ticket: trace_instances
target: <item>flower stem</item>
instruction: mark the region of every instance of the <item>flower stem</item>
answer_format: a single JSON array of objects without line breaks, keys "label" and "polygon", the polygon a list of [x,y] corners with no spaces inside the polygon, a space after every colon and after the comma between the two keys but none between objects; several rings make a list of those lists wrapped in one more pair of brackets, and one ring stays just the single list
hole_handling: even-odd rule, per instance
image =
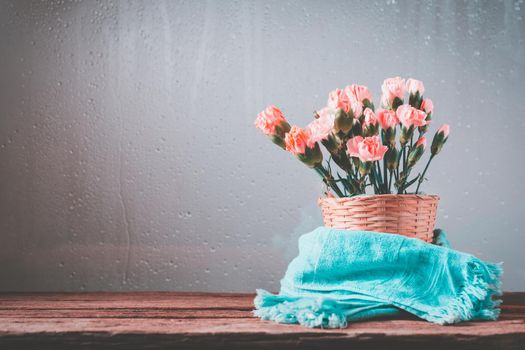
[{"label": "flower stem", "polygon": [[434,156],[435,155],[431,155],[425,167],[423,172],[420,177],[418,181],[418,185],[416,189],[416,194],[418,194],[420,186],[422,183],[424,179],[424,177],[431,162]]},{"label": "flower stem", "polygon": [[390,192],[389,189],[389,184],[388,180],[387,167],[386,160],[387,159],[383,158],[383,170],[384,186],[385,194],[387,194]]},{"label": "flower stem", "polygon": [[382,177],[382,175],[379,161],[376,161],[375,164],[376,168],[377,168],[375,176],[376,176],[378,183],[378,187],[380,195],[382,192],[384,181]]},{"label": "flower stem", "polygon": [[405,156],[406,150],[406,146],[403,146],[403,151],[401,153],[401,158],[403,158],[403,170],[400,172],[404,173],[406,169],[406,163]]},{"label": "flower stem", "polygon": [[408,167],[407,170],[402,172],[400,177],[402,180],[402,181],[398,189],[398,194],[403,194],[403,193],[406,189],[407,185],[406,187],[407,180],[410,175],[412,168]]},{"label": "flower stem", "polygon": [[331,187],[334,192],[340,197],[345,197],[328,171],[321,165],[318,165],[313,168],[322,177],[325,183],[330,187]]},{"label": "flower stem", "polygon": [[371,169],[370,178],[371,182],[373,185],[375,194],[379,194],[379,186],[378,181],[379,183],[376,173],[376,169],[374,164],[373,164]]}]

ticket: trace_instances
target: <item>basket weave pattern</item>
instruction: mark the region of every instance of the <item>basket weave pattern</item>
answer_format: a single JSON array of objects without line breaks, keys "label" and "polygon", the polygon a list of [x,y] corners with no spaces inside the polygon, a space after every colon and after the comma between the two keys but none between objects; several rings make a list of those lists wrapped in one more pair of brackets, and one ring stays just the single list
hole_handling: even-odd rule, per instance
[{"label": "basket weave pattern", "polygon": [[350,230],[363,230],[398,234],[423,240],[427,242],[432,241],[435,224],[436,214],[439,197],[435,195],[376,195],[342,198],[319,198],[319,204],[322,211],[324,226]]}]

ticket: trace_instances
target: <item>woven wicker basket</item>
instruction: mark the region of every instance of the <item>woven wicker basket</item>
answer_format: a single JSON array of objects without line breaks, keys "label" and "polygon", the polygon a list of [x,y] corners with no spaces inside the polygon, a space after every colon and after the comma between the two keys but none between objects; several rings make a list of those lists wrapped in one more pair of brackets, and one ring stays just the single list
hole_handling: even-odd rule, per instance
[{"label": "woven wicker basket", "polygon": [[320,198],[319,203],[323,216],[324,226],[352,230],[363,230],[398,234],[423,240],[430,243],[433,238],[433,234],[439,197],[435,195],[397,195],[387,194],[385,195],[371,195],[343,198]]}]

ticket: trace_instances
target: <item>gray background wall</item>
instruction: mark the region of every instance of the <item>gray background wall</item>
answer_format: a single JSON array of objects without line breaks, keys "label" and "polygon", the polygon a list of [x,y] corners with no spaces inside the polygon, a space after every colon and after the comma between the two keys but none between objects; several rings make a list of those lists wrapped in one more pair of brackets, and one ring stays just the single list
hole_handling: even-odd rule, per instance
[{"label": "gray background wall", "polygon": [[251,291],[259,287],[276,290],[288,261],[295,255],[298,236],[322,224],[316,201],[321,188],[317,175],[276,147],[253,127],[254,116],[268,104],[278,104],[292,122],[305,126],[313,110],[324,106],[329,90],[354,82],[370,86],[377,100],[383,78],[399,75],[421,79],[435,104],[434,128],[447,121],[453,131],[444,151],[431,168],[425,191],[440,194],[439,226],[447,230],[455,247],[492,261],[505,261],[504,290],[525,290],[524,178],[525,116],[524,92],[525,70],[525,4],[521,1],[328,1],[1,1],[0,9],[0,290],[168,290]]}]

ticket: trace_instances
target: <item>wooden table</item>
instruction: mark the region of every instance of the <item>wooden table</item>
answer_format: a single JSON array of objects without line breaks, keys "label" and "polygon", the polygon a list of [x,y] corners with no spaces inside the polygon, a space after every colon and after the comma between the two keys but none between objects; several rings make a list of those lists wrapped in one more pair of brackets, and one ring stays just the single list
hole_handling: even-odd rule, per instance
[{"label": "wooden table", "polygon": [[198,349],[226,348],[231,349],[356,349],[381,347],[424,350],[438,348],[443,350],[492,348],[503,349],[525,349],[525,293],[505,293],[501,319],[496,322],[471,322],[450,326],[439,326],[410,317],[354,323],[345,329],[327,330],[306,328],[295,325],[281,325],[255,318],[251,315],[253,294],[210,294],[194,293],[148,292],[144,293],[72,293],[0,294],[0,349],[90,349],[94,348],[137,349],[183,348]]}]

